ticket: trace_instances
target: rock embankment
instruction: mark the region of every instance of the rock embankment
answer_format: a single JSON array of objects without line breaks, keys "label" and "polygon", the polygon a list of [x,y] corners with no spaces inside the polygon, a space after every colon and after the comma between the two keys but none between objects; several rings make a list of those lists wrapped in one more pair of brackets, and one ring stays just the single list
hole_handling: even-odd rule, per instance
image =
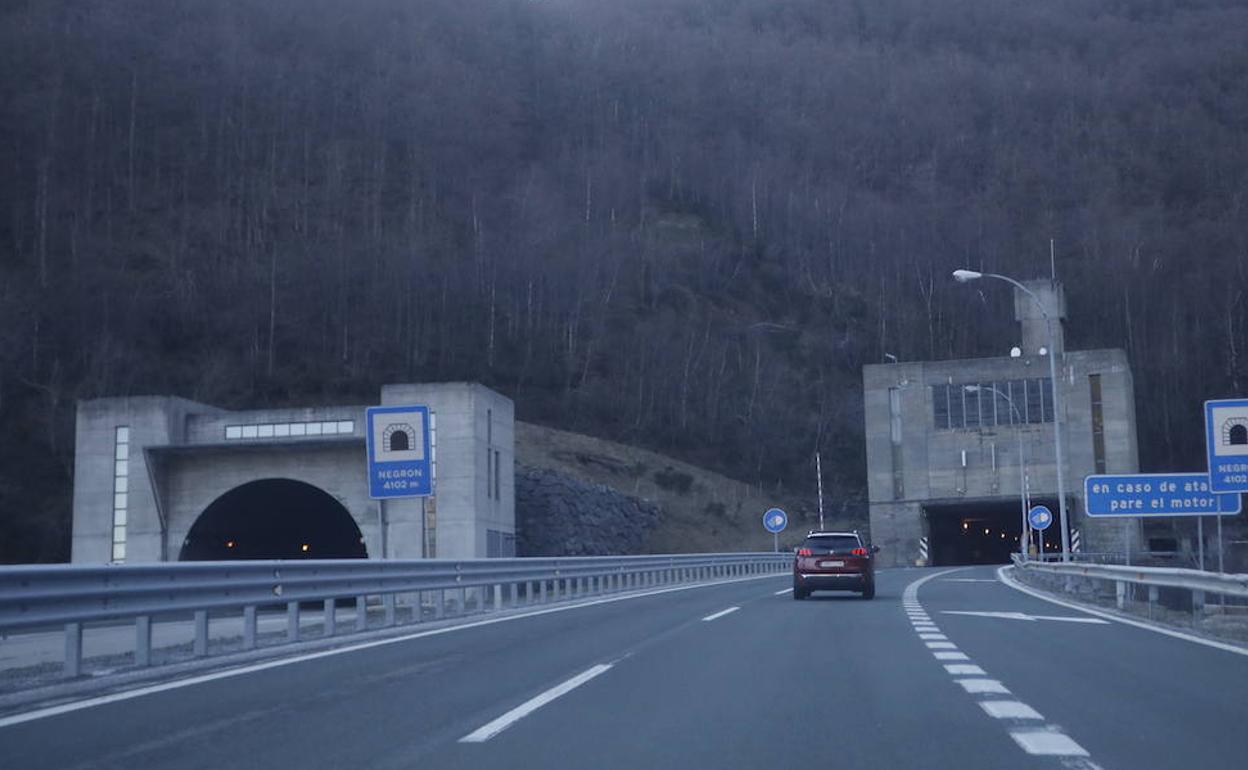
[{"label": "rock embankment", "polygon": [[515,478],[517,539],[517,556],[575,556],[641,554],[648,534],[658,524],[661,510],[657,504],[626,495],[606,485],[587,483],[556,471],[517,466]]}]

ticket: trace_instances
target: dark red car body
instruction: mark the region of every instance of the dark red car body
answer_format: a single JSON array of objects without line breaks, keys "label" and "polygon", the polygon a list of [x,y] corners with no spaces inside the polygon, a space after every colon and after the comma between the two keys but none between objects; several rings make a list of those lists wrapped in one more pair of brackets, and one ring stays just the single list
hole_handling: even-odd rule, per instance
[{"label": "dark red car body", "polygon": [[874,556],[879,547],[867,547],[856,532],[824,532],[816,531],[810,533],[795,555],[793,574],[793,596],[795,600],[802,600],[817,590],[855,591],[861,593],[867,600],[874,597]]}]

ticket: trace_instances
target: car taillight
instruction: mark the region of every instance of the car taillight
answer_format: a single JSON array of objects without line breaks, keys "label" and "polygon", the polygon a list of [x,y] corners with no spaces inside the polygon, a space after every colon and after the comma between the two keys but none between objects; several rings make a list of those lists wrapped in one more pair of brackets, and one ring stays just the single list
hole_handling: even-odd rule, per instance
[{"label": "car taillight", "polygon": [[860,547],[852,550],[851,554],[855,556],[866,556],[868,553],[867,549]]},{"label": "car taillight", "polygon": [[812,550],[808,548],[800,548],[797,553],[798,556],[812,556]]}]

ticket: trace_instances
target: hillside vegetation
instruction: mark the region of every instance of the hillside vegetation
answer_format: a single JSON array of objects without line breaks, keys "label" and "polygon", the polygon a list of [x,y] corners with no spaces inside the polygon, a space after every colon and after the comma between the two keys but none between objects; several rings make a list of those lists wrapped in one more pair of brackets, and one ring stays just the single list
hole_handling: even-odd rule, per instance
[{"label": "hillside vegetation", "polygon": [[75,398],[167,392],[229,407],[370,400],[384,381],[478,380],[515,398],[520,419],[659,450],[766,490],[813,492],[813,452],[823,451],[829,495],[862,508],[864,492],[860,367],[890,354],[906,359],[999,354],[1015,342],[1010,295],[1002,286],[954,286],[948,272],[970,266],[1026,278],[1048,275],[1050,239],[1070,298],[1070,347],[1125,346],[1135,367],[1144,468],[1202,468],[1200,400],[1248,391],[1248,5],[1238,0],[361,0],[12,0],[0,12],[0,561],[66,557]]}]

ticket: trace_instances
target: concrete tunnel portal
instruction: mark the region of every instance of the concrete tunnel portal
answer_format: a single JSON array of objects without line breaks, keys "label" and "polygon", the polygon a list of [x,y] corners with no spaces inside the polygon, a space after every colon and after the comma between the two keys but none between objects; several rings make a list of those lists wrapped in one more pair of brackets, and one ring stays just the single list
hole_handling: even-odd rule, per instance
[{"label": "concrete tunnel portal", "polygon": [[[935,566],[952,566],[1009,563],[1011,554],[1018,552],[1023,525],[1021,504],[1018,499],[1004,501],[980,501],[926,505],[924,511],[930,542],[930,565]],[[1043,532],[1045,553],[1059,553],[1061,548],[1061,537],[1057,522]],[[1031,506],[1045,504],[1055,513],[1058,509],[1056,500],[1032,499]],[[1032,542],[1038,550],[1040,533],[1032,531]]]},{"label": "concrete tunnel portal", "polygon": [[179,561],[206,561],[264,559],[323,559],[368,558],[363,537],[354,519],[343,505],[323,490],[307,483],[286,479],[265,479],[244,484],[218,497],[197,518],[183,543],[179,556]]}]

